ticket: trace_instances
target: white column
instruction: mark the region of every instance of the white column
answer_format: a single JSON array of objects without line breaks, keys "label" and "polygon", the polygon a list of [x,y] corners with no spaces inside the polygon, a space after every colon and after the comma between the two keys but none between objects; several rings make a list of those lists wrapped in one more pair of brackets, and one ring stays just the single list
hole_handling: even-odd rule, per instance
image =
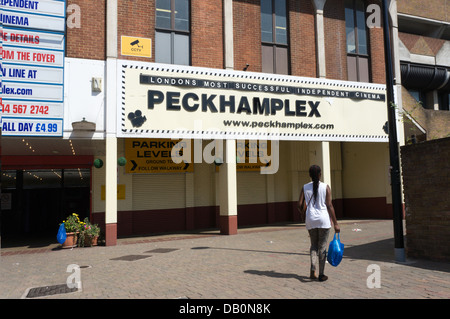
[{"label": "white column", "polygon": [[[194,221],[195,193],[194,188],[195,190],[194,173],[187,172],[186,174],[185,172],[185,200],[186,220],[186,224],[185,226],[187,230],[195,229],[194,228],[195,226]],[[194,166],[194,163],[189,164]]]},{"label": "white column", "polygon": [[330,147],[329,142],[321,142],[322,160],[322,176],[323,182],[327,184],[331,187],[331,174],[330,153]]},{"label": "white column", "polygon": [[266,177],[266,192],[267,212],[268,210],[267,219],[268,223],[274,223],[276,220],[275,201],[276,203],[275,196],[275,175],[273,174],[267,174]]},{"label": "white column", "polygon": [[117,223],[117,137],[106,136],[106,158],[105,169],[106,173],[105,182],[105,209],[106,213],[105,220],[106,224],[113,224]]},{"label": "white column", "polygon": [[331,176],[330,153],[330,147],[329,142],[310,142],[309,150],[310,158],[310,165],[320,165],[322,172],[322,181],[327,184],[331,187]]},{"label": "white column", "polygon": [[234,70],[234,51],[233,44],[234,46],[233,37],[233,0],[223,0],[224,27],[224,45],[225,65],[225,69],[229,69]]},{"label": "white column", "polygon": [[221,234],[232,235],[237,233],[237,189],[236,166],[236,144],[235,140],[225,140],[226,148],[226,158],[224,162],[220,167],[219,174],[219,203],[220,209],[219,213],[220,217],[220,230]]},{"label": "white column", "polygon": [[[218,184],[219,196],[219,216],[220,230],[221,234],[232,235],[237,233],[237,187],[236,164],[236,140],[225,140],[226,157],[220,167],[218,176],[219,178]],[[233,27],[233,0],[223,0],[224,34],[225,69],[234,70]]]},{"label": "white column", "polygon": [[[313,4],[315,9],[316,24],[315,22],[316,32],[317,62],[318,77],[322,78],[326,78],[326,58],[325,51],[324,18],[323,13],[326,0],[313,0]],[[314,149],[310,150],[310,163],[311,165],[315,164],[320,166],[322,170],[322,181],[331,186],[331,176],[330,159],[329,142],[314,142],[310,146]]]},{"label": "white column", "polygon": [[117,92],[116,88],[117,82],[117,0],[107,0],[107,23],[106,30],[107,42],[106,81],[106,156],[105,171],[106,175],[105,180],[105,233],[106,245],[111,246],[116,245],[117,239],[117,139],[116,135],[117,129]]},{"label": "white column", "polygon": [[317,67],[318,77],[322,78],[326,78],[326,66],[325,45],[324,24],[324,20],[323,11],[326,0],[313,0],[313,4],[315,9],[315,17],[316,21],[315,25],[316,29],[316,37],[317,59]]}]

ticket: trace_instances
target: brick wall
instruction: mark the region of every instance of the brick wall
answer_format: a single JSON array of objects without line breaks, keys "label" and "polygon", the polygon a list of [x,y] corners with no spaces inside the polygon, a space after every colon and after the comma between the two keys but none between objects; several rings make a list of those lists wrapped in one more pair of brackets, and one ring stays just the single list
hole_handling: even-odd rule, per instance
[{"label": "brick wall", "polygon": [[[341,80],[348,80],[347,67],[346,37],[345,22],[345,2],[342,0],[336,0],[334,1],[327,1],[325,5],[324,12],[325,41],[326,47],[326,60],[327,78]],[[383,27],[377,28],[370,28],[368,32],[370,53],[370,64],[371,82],[385,84],[385,68]],[[378,1],[367,1],[366,6],[372,3],[378,4]]]},{"label": "brick wall", "polygon": [[406,250],[408,257],[450,261],[450,199],[449,195],[450,181],[450,138],[445,138],[401,147],[402,168],[406,213]]},{"label": "brick wall", "polygon": [[[81,24],[80,28],[67,28],[66,45],[66,56],[69,57],[91,59],[104,60],[106,55],[106,4],[106,0],[67,0],[67,6],[74,4],[78,5],[81,11],[80,20],[81,18]],[[69,11],[68,18],[71,14]]]},{"label": "brick wall", "polygon": [[258,0],[241,0],[237,1],[233,1],[233,23],[234,33],[233,37],[234,43],[234,70],[242,70],[248,62],[249,66],[248,71],[257,72],[261,72],[262,68],[261,45],[261,38],[260,1]]},{"label": "brick wall", "polygon": [[[450,137],[449,125],[450,121],[450,112],[448,111],[434,110],[426,109],[421,106],[417,102],[414,97],[412,97],[406,88],[402,87],[402,103],[404,111],[412,117],[426,132],[426,139],[430,140],[443,138]],[[409,119],[405,119],[405,123],[409,123],[415,125]],[[406,131],[407,135],[414,134],[411,132],[407,132]]]},{"label": "brick wall", "polygon": [[[369,44],[370,52],[371,74],[371,79],[373,83],[385,84],[386,82],[385,62],[384,47],[384,43],[383,26],[377,27],[369,28]],[[380,2],[376,0],[371,0],[366,2],[366,7],[371,4],[375,4],[380,5]],[[383,24],[381,17],[380,18],[380,23]],[[391,47],[394,45],[391,43]]]},{"label": "brick wall", "polygon": [[223,28],[223,14],[222,1],[212,0],[191,0],[191,11],[192,15],[191,20],[191,38],[192,50],[191,54],[192,58],[192,66],[206,67],[222,69],[224,68],[224,51]]},{"label": "brick wall", "polygon": [[448,13],[450,9],[450,4],[448,0],[430,0],[426,1],[426,9],[424,9],[424,0],[397,0],[397,8],[398,12],[427,18],[449,22],[450,22],[450,16]]},{"label": "brick wall", "polygon": [[345,18],[344,2],[343,0],[337,0],[333,1],[327,1],[324,8],[324,16],[326,63],[326,75],[328,79],[347,80],[348,77],[347,72],[346,47]]},{"label": "brick wall", "polygon": [[[155,12],[155,1],[141,0],[118,0],[118,58],[122,59],[154,62]],[[194,66],[224,69],[223,10],[222,1],[212,0],[191,0],[191,61]],[[288,0],[291,74],[296,76],[317,77],[316,56],[315,23],[314,9],[311,0]],[[67,29],[67,56],[71,57],[104,60],[106,56],[106,0],[68,0],[68,4],[77,4],[81,10],[81,28]],[[241,70],[249,63],[248,71],[262,72],[260,18],[260,0],[234,0],[233,5],[234,47],[234,65],[236,70]],[[327,1],[324,10],[324,17],[326,52],[327,78],[343,80],[347,80],[346,44],[344,0]],[[385,83],[384,69],[383,36],[381,28],[370,29],[372,76],[373,83]],[[152,38],[152,58],[121,56],[121,35]]]},{"label": "brick wall", "polygon": [[291,74],[296,76],[317,77],[316,58],[315,23],[314,10],[311,0],[290,0],[288,6],[290,10],[289,15],[289,20],[290,30],[289,28],[290,42],[291,70]]},{"label": "brick wall", "polygon": [[432,56],[436,56],[439,51],[440,51],[442,47],[447,41],[443,39],[439,39],[417,35],[399,32],[399,37],[402,42],[410,52],[416,54]]},{"label": "brick wall", "polygon": [[[129,0],[119,0],[118,3],[118,58],[121,59],[150,62],[154,62],[155,51],[154,49],[155,27],[155,1],[139,0],[127,1]],[[148,58],[125,56],[121,56],[121,36],[125,36],[149,38],[152,39],[152,57]]]}]

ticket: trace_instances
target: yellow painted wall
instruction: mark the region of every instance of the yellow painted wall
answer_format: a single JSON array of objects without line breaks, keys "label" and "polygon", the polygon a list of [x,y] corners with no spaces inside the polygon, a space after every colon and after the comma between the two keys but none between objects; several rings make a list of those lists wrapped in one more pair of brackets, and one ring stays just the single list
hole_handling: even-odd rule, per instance
[{"label": "yellow painted wall", "polygon": [[370,143],[348,142],[342,144],[342,161],[343,167],[342,176],[343,198],[363,198],[386,197],[389,190],[389,148],[388,143]]},{"label": "yellow painted wall", "polygon": [[[212,206],[218,205],[218,195],[216,189],[218,175],[214,165],[203,162],[194,164],[194,173],[126,174],[123,166],[118,168],[118,183],[125,185],[126,195],[124,200],[118,200],[118,211],[146,210],[191,207]],[[387,197],[390,201],[390,191],[388,170],[389,164],[388,143],[338,142],[330,142],[331,187],[333,199],[346,198],[362,198]],[[257,172],[237,172],[237,179],[238,205],[247,204],[257,204],[271,202],[282,202],[297,201],[302,185],[310,181],[308,170],[311,164],[311,156],[312,142],[281,141],[279,145],[279,169],[275,175],[264,175]],[[93,212],[105,212],[105,201],[101,199],[101,188],[105,180],[105,166],[99,169],[93,167],[92,172],[93,185],[92,189],[93,199]],[[124,139],[118,139],[118,157],[124,156]],[[210,142],[203,140],[203,147]]]}]

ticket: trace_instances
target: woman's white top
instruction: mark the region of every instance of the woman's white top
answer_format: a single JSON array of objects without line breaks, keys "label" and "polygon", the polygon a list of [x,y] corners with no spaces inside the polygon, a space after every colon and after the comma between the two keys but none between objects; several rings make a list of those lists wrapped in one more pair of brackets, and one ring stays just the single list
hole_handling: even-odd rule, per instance
[{"label": "woman's white top", "polygon": [[331,224],[330,217],[326,205],[326,194],[327,184],[319,182],[317,197],[315,201],[313,194],[313,182],[304,185],[304,194],[307,207],[305,221],[306,229],[321,228],[331,228]]}]

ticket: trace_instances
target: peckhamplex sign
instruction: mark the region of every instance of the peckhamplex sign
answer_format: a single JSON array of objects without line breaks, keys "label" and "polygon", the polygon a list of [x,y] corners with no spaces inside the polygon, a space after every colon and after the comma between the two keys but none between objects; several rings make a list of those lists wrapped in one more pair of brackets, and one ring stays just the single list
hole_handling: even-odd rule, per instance
[{"label": "peckhamplex sign", "polygon": [[121,69],[118,118],[118,137],[220,139],[267,139],[290,140],[341,141],[361,141],[388,142],[388,135],[382,130],[387,120],[385,105],[385,86],[377,84],[348,82],[257,73],[125,61],[118,61]]}]

